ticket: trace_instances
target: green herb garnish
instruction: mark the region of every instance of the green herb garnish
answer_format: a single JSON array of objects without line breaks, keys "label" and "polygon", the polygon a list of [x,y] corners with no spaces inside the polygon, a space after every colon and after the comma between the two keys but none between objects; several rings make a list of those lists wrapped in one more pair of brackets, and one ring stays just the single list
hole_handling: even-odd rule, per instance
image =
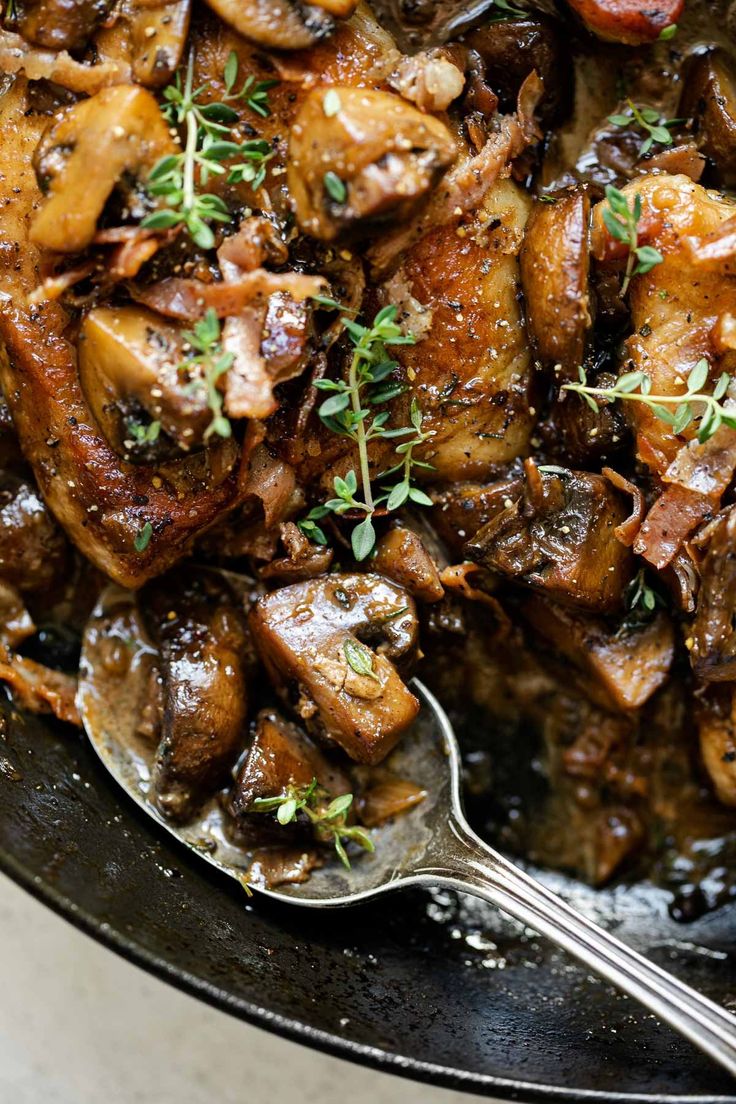
[{"label": "green herb garnish", "polygon": [[271,112],[267,93],[281,82],[276,79],[267,80],[256,82],[253,75],[249,75],[238,92],[234,91],[238,78],[239,64],[237,55],[235,51],[231,51],[225,66],[223,76],[226,91],[225,102],[241,100],[255,113],[264,118],[270,116]]},{"label": "green herb garnish", "polygon": [[314,778],[308,786],[289,786],[282,795],[254,799],[251,811],[264,813],[273,812],[278,823],[285,826],[294,822],[300,812],[306,816],[320,836],[332,842],[339,857],[347,869],[352,868],[345,847],[345,841],[353,841],[368,852],[373,852],[375,848],[372,838],[363,827],[346,825],[346,818],[353,802],[353,794],[345,794],[328,801],[329,796]]},{"label": "green herb garnish", "polygon": [[625,296],[633,276],[646,273],[664,260],[662,255],[656,248],[638,245],[638,226],[642,212],[642,204],[641,195],[637,193],[634,198],[633,207],[629,207],[627,196],[610,184],[605,190],[607,205],[603,212],[603,221],[612,237],[628,246],[628,259],[620,295]]},{"label": "green herb garnish", "polygon": [[134,538],[134,545],[136,552],[141,553],[146,550],[152,537],[153,529],[150,521],[146,521]]},{"label": "green herb garnish", "polygon": [[369,650],[359,643],[348,637],[343,646],[344,655],[348,664],[354,672],[360,676],[369,677],[380,684],[380,680],[374,671],[373,662],[373,655]]},{"label": "green herb garnish", "polygon": [[223,396],[218,384],[222,376],[226,373],[233,363],[234,353],[222,351],[220,322],[213,308],[209,308],[204,318],[195,324],[191,332],[187,331],[182,335],[195,352],[179,365],[179,372],[189,374],[194,366],[201,373],[186,385],[191,392],[205,387],[208,407],[212,413],[212,419],[204,434],[205,441],[214,434],[227,439],[232,435],[232,428],[228,419],[223,413]]},{"label": "green herb garnish", "polygon": [[639,152],[642,156],[649,152],[655,142],[665,146],[672,145],[673,139],[671,128],[682,123],[684,119],[676,118],[667,120],[662,118],[657,111],[651,108],[639,108],[629,98],[627,102],[630,113],[615,114],[608,117],[611,123],[619,127],[630,127],[633,122],[648,134],[640,146]]},{"label": "green herb garnish", "polygon": [[651,395],[651,378],[643,372],[630,372],[620,376],[612,387],[602,388],[588,386],[585,369],[579,368],[580,383],[563,385],[562,389],[579,393],[596,413],[599,409],[599,400],[608,401],[620,400],[643,403],[654,413],[656,417],[670,426],[675,434],[680,434],[693,422],[697,422],[697,439],[702,444],[711,438],[722,425],[736,429],[736,407],[726,407],[721,402],[729,387],[732,378],[727,372],[721,375],[712,393],[708,394],[701,390],[708,378],[709,368],[707,360],[701,359],[688,375],[685,394],[677,395]]},{"label": "green herb garnish", "polygon": [[[149,176],[147,187],[149,194],[163,198],[167,206],[145,217],[140,225],[153,229],[164,229],[183,224],[199,248],[210,249],[216,244],[210,222],[229,223],[231,214],[225,202],[218,195],[197,192],[198,184],[206,185],[211,176],[227,174],[228,183],[247,181],[257,190],[265,180],[265,163],[274,156],[274,151],[266,140],[252,139],[239,143],[231,140],[231,127],[239,118],[233,107],[221,102],[201,103],[200,99],[208,84],[193,89],[193,54],[190,54],[184,83],[178,73],[173,85],[166,86],[163,93],[165,102],[161,109],[168,123],[185,129],[185,143],[182,152],[165,156],[155,164]],[[222,163],[239,157],[245,160],[231,166],[229,172]]]},{"label": "green herb garnish", "polygon": [[323,181],[326,190],[331,198],[338,204],[344,204],[347,198],[347,189],[345,183],[334,171],[329,171],[324,174]]},{"label": "green herb garnish", "polygon": [[128,419],[126,427],[126,432],[135,444],[141,445],[154,444],[158,439],[160,434],[161,426],[160,421],[155,420],[146,425],[133,419]]},{"label": "green herb garnish", "polygon": [[[319,380],[314,384],[317,389],[333,393],[321,405],[318,412],[323,424],[333,432],[354,441],[358,451],[362,497],[358,498],[358,477],[353,470],[333,479],[335,497],[312,509],[299,527],[307,536],[321,544],[328,543],[324,533],[316,523],[330,513],[341,515],[353,510],[365,515],[350,534],[353,553],[358,562],[364,560],[373,550],[375,543],[373,516],[377,507],[385,503],[387,510],[397,509],[408,500],[423,505],[432,505],[428,495],[411,485],[411,475],[415,468],[431,469],[433,465],[414,459],[413,450],[432,435],[422,430],[422,416],[415,399],[411,405],[410,427],[389,428],[389,411],[373,414],[371,408],[391,401],[405,391],[405,385],[395,378],[398,363],[387,356],[386,346],[415,344],[414,336],[403,334],[396,322],[396,306],[390,305],[379,311],[370,327],[344,317],[342,322],[354,346],[347,380]],[[368,443],[378,437],[386,439],[408,437],[396,450],[402,461],[378,477],[380,482],[399,472],[402,478],[394,485],[382,485],[376,497],[371,482],[368,454]]]}]

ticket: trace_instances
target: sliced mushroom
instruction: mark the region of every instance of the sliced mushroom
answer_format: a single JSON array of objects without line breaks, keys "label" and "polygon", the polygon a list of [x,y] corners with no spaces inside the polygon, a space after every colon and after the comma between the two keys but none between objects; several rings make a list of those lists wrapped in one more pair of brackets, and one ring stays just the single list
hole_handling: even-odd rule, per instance
[{"label": "sliced mushroom", "polygon": [[693,668],[699,679],[709,682],[736,681],[736,561],[734,557],[736,542],[736,507],[730,507],[708,527],[707,550],[701,566],[701,582],[697,600],[697,610],[692,634],[693,644],[690,654]]},{"label": "sliced mushroom", "polygon": [[76,50],[86,45],[96,26],[106,17],[115,0],[14,0],[5,21],[8,27],[18,31],[26,40],[38,46],[56,50]]},{"label": "sliced mushroom", "polygon": [[676,24],[684,9],[684,0],[658,0],[648,5],[638,0],[568,0],[569,5],[582,21],[587,29],[603,39],[630,45],[640,45],[656,41],[664,30]]},{"label": "sliced mushroom", "polygon": [[159,646],[164,687],[164,708],[161,739],[152,774],[154,797],[163,814],[175,821],[190,819],[204,800],[225,783],[245,740],[247,706],[244,663],[248,650],[247,628],[238,601],[221,575],[182,567],[141,592],[140,605],[149,632]]},{"label": "sliced mushroom", "polygon": [[149,88],[158,88],[169,81],[181,62],[189,28],[192,0],[123,0],[116,6],[116,17],[110,26],[103,27],[95,37],[95,47],[102,58],[115,59],[128,64],[135,82]]},{"label": "sliced mushroom", "polygon": [[4,472],[0,478],[0,578],[23,592],[47,591],[63,578],[68,562],[68,547],[62,532],[57,526],[34,487],[13,475]]},{"label": "sliced mushroom", "polygon": [[255,799],[277,796],[285,793],[289,787],[308,786],[314,780],[331,795],[336,796],[351,792],[350,782],[345,772],[330,762],[320,750],[295,724],[287,722],[276,711],[264,710],[258,716],[254,738],[237,776],[231,798],[231,807],[236,817],[251,812]]},{"label": "sliced mushroom", "polygon": [[417,714],[420,704],[407,688],[391,659],[409,661],[416,647],[417,625],[413,600],[405,591],[379,576],[367,574],[338,574],[285,587],[258,600],[250,614],[250,624],[257,648],[276,687],[291,698],[308,727],[333,739],[356,761],[373,764],[385,758]]},{"label": "sliced mushroom", "polygon": [[520,260],[521,280],[525,298],[527,328],[538,355],[547,366],[561,364],[566,376],[577,375],[577,369],[582,364],[587,337],[591,324],[588,281],[590,265],[589,227],[591,206],[589,197],[584,190],[579,189],[552,198],[552,202],[536,201],[526,225]]},{"label": "sliced mushroom", "polygon": [[347,3],[336,0],[318,4],[304,4],[297,0],[207,0],[208,5],[225,22],[245,38],[269,49],[295,50],[308,48],[331,34],[335,25],[331,14],[332,8],[350,7]]},{"label": "sliced mushroom", "polygon": [[536,71],[544,86],[544,93],[537,108],[538,119],[547,126],[560,122],[569,112],[572,102],[573,66],[561,23],[551,19],[531,16],[523,19],[492,21],[468,33],[464,38],[468,47],[479,55],[485,69],[485,80],[499,97],[501,109],[505,111],[513,110],[520,87],[532,71]]},{"label": "sliced mushroom", "polygon": [[423,114],[396,95],[357,88],[340,87],[312,91],[306,98],[290,131],[288,181],[300,227],[309,235],[328,242],[348,229],[365,231],[370,225],[391,218],[404,219],[428,194],[440,175],[456,159],[456,145],[449,131],[439,119]]},{"label": "sliced mushroom", "polygon": [[634,564],[631,552],[617,539],[616,530],[628,517],[629,509],[624,499],[603,476],[557,468],[543,470],[528,460],[525,465],[526,483],[522,499],[510,503],[475,535],[466,547],[467,554],[475,561],[535,589],[540,589],[560,602],[585,609],[609,612],[621,606],[624,588],[633,576]]},{"label": "sliced mushroom", "polygon": [[696,55],[685,72],[683,90],[677,114],[687,118],[692,118],[700,149],[715,164],[720,185],[731,188],[736,182],[736,75],[729,55],[723,49],[716,49],[707,53]]},{"label": "sliced mushroom", "polygon": [[204,388],[187,386],[187,379],[180,369],[184,356],[184,340],[181,328],[140,307],[94,308],[85,318],[79,337],[79,368],[82,387],[99,426],[112,446],[120,453],[130,451],[124,442],[131,438],[130,423],[141,409],[154,421],[158,421],[167,435],[185,450],[202,442],[203,434],[211,418]]},{"label": "sliced mushroom", "polygon": [[556,656],[569,662],[574,681],[591,700],[605,709],[619,711],[635,710],[644,705],[667,680],[674,657],[674,629],[670,619],[663,610],[648,623],[628,628],[611,626],[601,619],[566,608],[535,594],[522,602],[521,609],[524,618],[553,648]]},{"label": "sliced mushroom", "polygon": [[35,157],[36,171],[47,198],[33,220],[30,237],[33,242],[52,251],[79,252],[91,243],[98,219],[117,181],[127,172],[137,173],[153,164],[164,155],[177,151],[154,96],[136,85],[118,85],[61,110],[42,136]]},{"label": "sliced mushroom", "polygon": [[389,530],[378,542],[372,565],[376,572],[394,580],[416,598],[422,601],[431,602],[439,601],[444,595],[444,591],[437,566],[424,545],[419,535],[407,527],[398,525]]}]

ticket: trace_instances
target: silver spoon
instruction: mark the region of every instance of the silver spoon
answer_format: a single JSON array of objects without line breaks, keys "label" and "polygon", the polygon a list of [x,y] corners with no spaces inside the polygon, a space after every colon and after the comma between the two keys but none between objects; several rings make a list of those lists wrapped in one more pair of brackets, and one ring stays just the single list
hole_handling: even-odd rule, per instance
[{"label": "silver spoon", "polygon": [[[324,908],[358,904],[387,891],[411,886],[440,887],[471,893],[489,902],[546,937],[647,1008],[736,1076],[736,1018],[615,938],[483,842],[468,825],[462,808],[460,755],[454,732],[441,706],[422,683],[414,679],[413,688],[424,705],[414,725],[387,762],[392,771],[420,785],[427,794],[420,806],[375,831],[376,853],[358,856],[349,872],[335,860],[314,871],[306,883],[269,888],[253,886],[267,896],[301,906]],[[136,736],[137,707],[154,657],[130,595],[113,587],[105,593],[87,628],[82,654],[79,702],[86,732],[104,765],[137,804],[166,830],[218,869],[244,884],[249,881],[250,856],[227,841],[220,804],[213,801],[196,822],[182,827],[166,822],[148,797],[152,750]],[[112,635],[133,653],[123,665],[102,661]]]}]

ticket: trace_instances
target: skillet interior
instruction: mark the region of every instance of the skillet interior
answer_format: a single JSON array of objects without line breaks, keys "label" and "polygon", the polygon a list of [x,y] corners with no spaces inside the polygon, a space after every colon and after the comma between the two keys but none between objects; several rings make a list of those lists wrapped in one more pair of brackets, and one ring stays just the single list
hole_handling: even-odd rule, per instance
[{"label": "skillet interior", "polygon": [[[110,780],[81,736],[33,717],[21,717],[4,704],[5,729],[0,755],[0,865],[7,874],[82,929],[134,962],[229,1013],[312,1046],[402,1075],[505,1099],[619,1100],[696,1102],[736,1101],[730,1079],[651,1017],[480,902],[410,892],[351,912],[349,930],[344,912],[313,914],[244,895],[189,855],[134,807]],[[678,926],[667,917],[664,895],[643,885],[593,892],[570,880],[556,878],[555,884],[638,948],[727,1007],[732,1004],[736,974],[733,951],[736,906],[729,905],[688,926]]]}]

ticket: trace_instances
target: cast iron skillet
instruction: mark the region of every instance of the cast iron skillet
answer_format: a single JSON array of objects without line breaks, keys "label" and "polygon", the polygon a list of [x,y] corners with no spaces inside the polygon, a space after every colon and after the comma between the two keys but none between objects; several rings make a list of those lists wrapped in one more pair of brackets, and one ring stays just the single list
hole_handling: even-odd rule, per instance
[{"label": "cast iron skillet", "polygon": [[[391,1072],[481,1094],[521,1100],[736,1102],[736,1089],[727,1076],[647,1014],[478,901],[406,892],[356,910],[313,913],[246,896],[180,847],[134,806],[107,776],[81,734],[53,723],[20,716],[3,702],[4,734],[0,742],[0,867],[16,881],[82,929],[137,964],[227,1012],[305,1044]],[[663,894],[649,887],[620,888],[596,895],[573,882],[557,881],[579,905],[594,909],[626,939],[717,1000],[736,1006],[736,966],[733,953],[736,906],[728,906],[684,928],[668,919]]]}]

